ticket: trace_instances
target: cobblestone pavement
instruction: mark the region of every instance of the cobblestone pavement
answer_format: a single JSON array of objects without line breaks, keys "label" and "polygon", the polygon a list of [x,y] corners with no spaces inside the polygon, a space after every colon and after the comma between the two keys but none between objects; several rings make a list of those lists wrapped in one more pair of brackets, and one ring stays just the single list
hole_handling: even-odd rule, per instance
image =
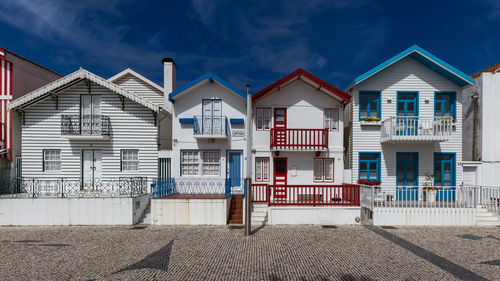
[{"label": "cobblestone pavement", "polygon": [[129,227],[74,227],[0,227],[0,280],[64,280],[69,279],[136,280],[140,279],[195,280],[408,280],[500,280],[500,228],[496,227],[399,227],[395,229],[385,229],[377,227],[351,226],[332,228],[322,228],[318,226],[266,227],[257,230],[252,237],[244,237],[242,229],[229,229],[225,227],[148,227],[140,230]]}]

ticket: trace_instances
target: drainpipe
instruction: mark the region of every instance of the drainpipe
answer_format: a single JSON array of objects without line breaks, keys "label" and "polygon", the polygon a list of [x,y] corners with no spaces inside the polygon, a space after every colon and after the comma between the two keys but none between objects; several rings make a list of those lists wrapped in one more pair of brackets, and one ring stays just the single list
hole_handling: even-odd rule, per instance
[{"label": "drainpipe", "polygon": [[472,97],[473,109],[473,123],[472,154],[472,160],[475,161],[480,161],[479,150],[478,136],[479,126],[479,106],[478,102],[479,96],[477,92],[477,90]]},{"label": "drainpipe", "polygon": [[250,93],[250,85],[248,84],[246,85],[247,103],[246,126],[247,143],[246,150],[247,163],[246,168],[245,191],[245,236],[251,235],[251,200],[252,196],[251,179],[252,155],[252,101],[252,97]]}]

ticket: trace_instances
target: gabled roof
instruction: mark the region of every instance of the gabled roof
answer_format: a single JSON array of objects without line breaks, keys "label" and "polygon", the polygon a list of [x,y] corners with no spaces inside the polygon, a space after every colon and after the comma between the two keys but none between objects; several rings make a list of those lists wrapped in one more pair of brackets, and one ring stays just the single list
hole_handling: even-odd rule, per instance
[{"label": "gabled roof", "polygon": [[140,74],[129,68],[128,68],[108,79],[108,81],[113,82],[127,75],[131,75],[136,77],[161,92],[164,93],[164,88],[153,82]]},{"label": "gabled roof", "polygon": [[21,56],[13,52],[8,50],[1,47],[0,48],[0,57],[4,57],[8,54],[18,57],[18,58],[27,62],[43,70],[53,74],[57,76],[61,77],[63,76],[47,68],[40,65]]},{"label": "gabled roof", "polygon": [[80,69],[66,76],[59,79],[17,99],[8,104],[8,108],[9,110],[18,108],[19,109],[26,107],[39,101],[51,95],[55,94],[80,82],[86,80],[93,82],[118,94],[142,105],[158,113],[159,107],[150,101],[122,88],[117,85],[98,76],[84,69],[80,68]]},{"label": "gabled roof", "polygon": [[461,87],[474,84],[474,79],[435,56],[425,50],[417,45],[414,45],[405,50],[379,65],[365,73],[357,77],[353,82],[349,88],[350,88],[358,84],[379,72],[404,58],[410,56],[426,66],[440,74],[452,82]]},{"label": "gabled roof", "polygon": [[274,92],[278,90],[284,86],[298,79],[300,79],[321,91],[343,102],[348,103],[350,100],[350,96],[346,93],[306,71],[300,68],[284,77],[270,85],[258,92],[252,95],[252,101],[254,102],[265,96]]},{"label": "gabled roof", "polygon": [[500,63],[497,63],[485,69],[471,75],[472,78],[476,78],[480,76],[483,73],[495,73],[500,71]]},{"label": "gabled roof", "polygon": [[173,104],[174,102],[174,97],[177,96],[182,93],[186,94],[188,92],[193,89],[200,84],[206,81],[212,82],[214,81],[230,91],[240,96],[245,99],[246,99],[246,94],[236,88],[230,84],[226,81],[214,74],[210,73],[206,73],[206,74],[201,76],[169,94],[169,99]]}]

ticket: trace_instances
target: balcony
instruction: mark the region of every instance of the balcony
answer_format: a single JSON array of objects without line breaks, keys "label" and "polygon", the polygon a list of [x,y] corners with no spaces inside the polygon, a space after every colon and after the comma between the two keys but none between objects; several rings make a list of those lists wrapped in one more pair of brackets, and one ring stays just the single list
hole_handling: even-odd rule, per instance
[{"label": "balcony", "polygon": [[194,116],[193,120],[194,122],[193,128],[193,132],[194,138],[221,139],[226,139],[228,136],[228,118],[225,116],[213,116],[208,117],[199,115],[200,116]]},{"label": "balcony", "polygon": [[328,149],[328,129],[277,129],[275,128],[270,130],[270,146],[271,150],[276,151],[322,151]]},{"label": "balcony", "polygon": [[452,117],[417,117],[394,116],[382,121],[381,132],[381,143],[393,143],[416,142],[439,142],[449,140],[450,138],[456,122]]},{"label": "balcony", "polygon": [[68,139],[77,140],[109,140],[111,132],[111,127],[110,120],[109,116],[99,115],[61,115],[61,136],[62,136]]}]

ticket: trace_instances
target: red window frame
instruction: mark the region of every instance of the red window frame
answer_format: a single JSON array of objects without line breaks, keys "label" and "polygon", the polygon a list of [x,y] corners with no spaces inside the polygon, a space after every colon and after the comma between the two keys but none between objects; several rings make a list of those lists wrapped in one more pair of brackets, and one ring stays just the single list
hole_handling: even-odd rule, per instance
[{"label": "red window frame", "polygon": [[[272,108],[268,107],[258,107],[260,108],[256,108],[255,119],[256,130],[259,131],[269,131],[272,127],[272,122],[273,118],[272,112]],[[263,113],[267,110],[269,110],[269,128],[265,128],[264,123],[264,119],[265,113]],[[262,116],[262,123],[263,125],[261,129],[258,128],[258,121],[259,111],[261,112]]]},{"label": "red window frame", "polygon": [[[339,116],[340,110],[337,108],[324,108],[324,111],[327,111],[329,112],[330,120],[328,124],[328,128],[326,128],[330,131],[338,131],[340,130],[339,125]],[[336,129],[332,129],[331,122],[334,110],[335,112],[336,110],[337,120],[337,127]],[[323,114],[323,128],[326,121],[325,116],[325,112]]]},{"label": "red window frame", "polygon": [[[335,159],[333,158],[314,158],[313,161],[313,181],[316,182],[326,182],[330,183],[334,182],[335,176],[334,177],[335,167]],[[314,171],[314,162],[317,160],[322,160],[323,164],[322,165],[322,180],[315,180]],[[332,180],[325,180],[325,160],[331,160],[332,162]]]},{"label": "red window frame", "polygon": [[257,159],[263,159],[261,160],[267,159],[268,161],[267,179],[268,180],[264,180],[264,168],[263,170],[264,165],[261,166],[261,175],[262,179],[260,180],[257,179],[257,173],[255,173],[255,182],[269,182],[270,180],[270,170],[271,166],[270,157],[255,157],[255,171],[257,171]]}]

